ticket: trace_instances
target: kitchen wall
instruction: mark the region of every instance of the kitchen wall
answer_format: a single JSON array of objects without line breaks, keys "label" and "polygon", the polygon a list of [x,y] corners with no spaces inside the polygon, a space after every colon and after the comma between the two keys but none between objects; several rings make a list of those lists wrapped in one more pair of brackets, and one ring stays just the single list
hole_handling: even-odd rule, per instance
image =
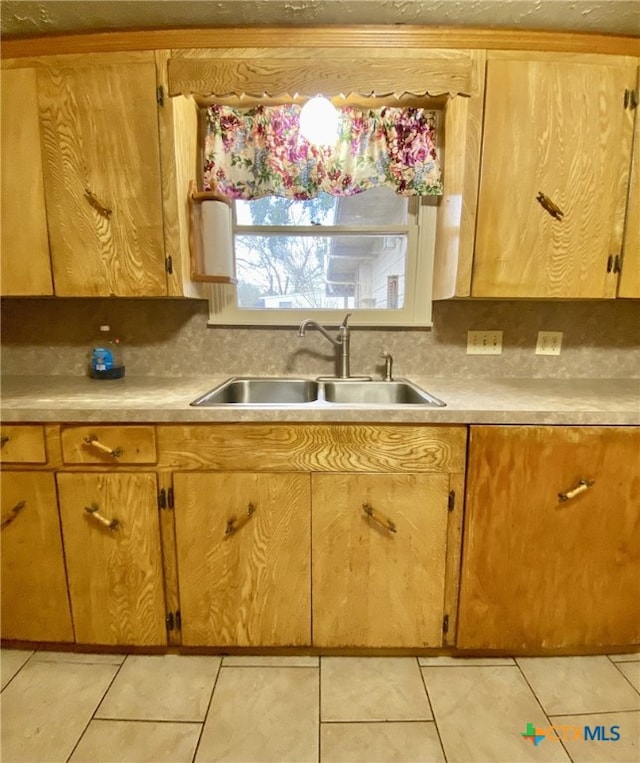
[{"label": "kitchen wall", "polygon": [[[320,375],[332,372],[332,347],[314,330],[301,339],[294,328],[207,328],[208,305],[202,300],[5,298],[0,305],[2,374],[27,374],[84,375],[90,348],[102,323],[109,323],[122,338],[128,375],[176,376],[250,374]],[[525,377],[572,377],[621,378],[640,377],[640,300],[554,302],[454,300],[434,303],[432,330],[386,330],[354,329],[352,336],[352,374],[375,374],[381,370],[379,354],[384,349],[394,354],[396,376]],[[503,330],[504,353],[499,356],[467,356],[465,335],[468,330]],[[536,356],[534,350],[538,330],[564,331],[561,356]]]}]

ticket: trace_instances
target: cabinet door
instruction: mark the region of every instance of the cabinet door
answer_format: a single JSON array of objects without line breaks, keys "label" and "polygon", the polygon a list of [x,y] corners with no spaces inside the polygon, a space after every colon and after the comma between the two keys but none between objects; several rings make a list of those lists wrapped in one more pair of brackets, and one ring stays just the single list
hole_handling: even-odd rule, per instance
[{"label": "cabinet door", "polygon": [[0,245],[1,257],[0,289],[3,295],[49,295],[53,293],[46,215],[38,110],[37,85],[35,69],[2,70],[0,84],[1,108],[0,153],[2,158],[0,207],[1,211]]},{"label": "cabinet door", "polygon": [[[624,90],[635,86],[635,65],[619,63],[609,65],[544,61],[492,60],[488,62],[480,189],[472,283],[472,297],[616,297],[618,274],[607,263],[621,252],[633,129],[633,113],[624,109]],[[541,192],[563,213],[559,220],[552,216],[536,199]]]},{"label": "cabinet door", "polygon": [[[445,474],[313,474],[312,479],[312,535],[313,645],[320,647],[423,647],[442,645],[447,534],[449,476]],[[385,520],[391,520],[396,528],[394,533],[385,527]],[[366,506],[373,512],[373,517],[366,513]]]},{"label": "cabinet door", "polygon": [[44,144],[44,173],[55,290],[60,296],[157,296],[167,294],[164,253],[155,65],[150,62],[70,69],[42,69],[38,71],[39,98]]},{"label": "cabinet door", "polygon": [[308,474],[268,473],[175,473],[174,478],[176,536],[183,644],[191,646],[289,646],[310,644],[310,480]]},{"label": "cabinet door", "polygon": [[633,159],[630,179],[622,262],[622,270],[620,277],[618,296],[629,298],[640,298],[640,118],[636,115],[634,136]]},{"label": "cabinet door", "polygon": [[14,472],[6,471],[2,473],[1,510],[2,521],[1,540],[1,604],[2,638],[38,641],[73,642],[73,633],[65,573],[54,476],[45,472]]},{"label": "cabinet door", "polygon": [[[459,648],[530,649],[634,644],[640,642],[640,504],[637,499],[640,482],[640,428],[514,427],[471,427],[471,434],[458,632]],[[571,496],[576,486],[580,488],[574,496],[562,501],[560,494]],[[593,486],[580,485],[582,479]]]},{"label": "cabinet door", "polygon": [[[99,474],[59,473],[57,477],[62,525],[73,620],[77,643],[151,646],[166,644],[165,614],[158,512],[156,475],[148,473],[103,473]],[[117,519],[118,525],[112,530],[104,524]],[[97,510],[88,512],[86,508]]]}]

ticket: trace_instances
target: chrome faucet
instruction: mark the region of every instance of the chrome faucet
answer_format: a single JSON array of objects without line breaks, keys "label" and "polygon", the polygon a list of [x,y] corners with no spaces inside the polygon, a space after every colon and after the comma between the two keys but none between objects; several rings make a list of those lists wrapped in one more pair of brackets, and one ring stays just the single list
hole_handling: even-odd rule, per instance
[{"label": "chrome faucet", "polygon": [[338,330],[338,334],[336,338],[332,337],[324,327],[313,320],[307,319],[301,322],[298,332],[298,336],[304,337],[307,328],[315,328],[333,344],[336,349],[336,369],[338,378],[347,379],[351,377],[350,372],[350,327],[346,324],[351,314],[347,314]]},{"label": "chrome faucet", "polygon": [[393,381],[393,377],[392,373],[393,369],[393,357],[388,351],[384,351],[380,353],[380,357],[384,359],[385,363],[385,371],[383,377],[384,381]]}]

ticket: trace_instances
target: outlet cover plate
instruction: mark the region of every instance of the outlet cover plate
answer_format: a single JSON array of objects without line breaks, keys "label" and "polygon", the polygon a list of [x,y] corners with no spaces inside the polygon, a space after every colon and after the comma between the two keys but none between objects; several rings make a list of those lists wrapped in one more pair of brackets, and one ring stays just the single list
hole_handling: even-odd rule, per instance
[{"label": "outlet cover plate", "polygon": [[535,351],[537,355],[560,355],[562,342],[563,332],[555,331],[539,331],[537,337],[536,349]]},{"label": "outlet cover plate", "polygon": [[467,332],[467,354],[486,355],[498,355],[502,353],[502,343],[503,331],[481,331],[471,330]]}]

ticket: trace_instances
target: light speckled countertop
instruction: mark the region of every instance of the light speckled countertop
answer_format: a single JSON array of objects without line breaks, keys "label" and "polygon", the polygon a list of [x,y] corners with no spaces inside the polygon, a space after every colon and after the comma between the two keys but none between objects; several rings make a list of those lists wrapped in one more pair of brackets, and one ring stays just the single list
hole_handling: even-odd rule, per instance
[{"label": "light speckled countertop", "polygon": [[514,378],[489,379],[426,377],[414,376],[411,380],[446,403],[445,408],[426,408],[410,405],[390,407],[318,405],[191,407],[190,402],[229,377],[130,377],[115,381],[97,381],[78,376],[4,376],[2,380],[1,420],[5,422],[253,422],[361,422],[541,424],[588,425],[640,425],[640,379],[536,379]]}]

